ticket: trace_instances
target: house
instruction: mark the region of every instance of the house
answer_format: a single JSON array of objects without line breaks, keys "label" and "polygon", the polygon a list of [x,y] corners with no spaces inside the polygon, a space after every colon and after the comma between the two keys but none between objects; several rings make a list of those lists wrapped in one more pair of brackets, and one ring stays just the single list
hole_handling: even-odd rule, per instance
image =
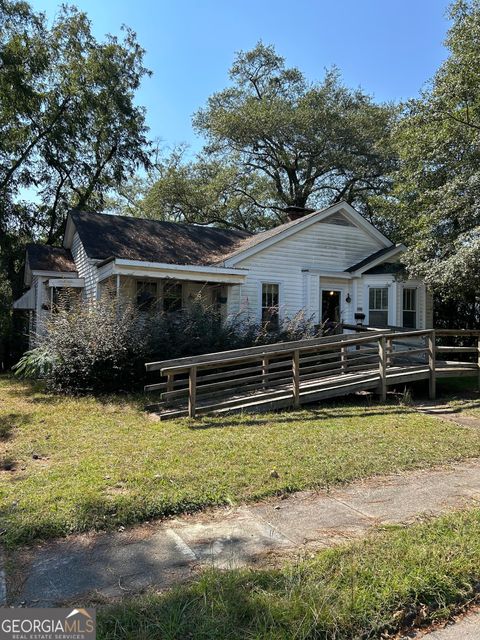
[{"label": "house", "polygon": [[258,322],[268,320],[275,323],[302,310],[317,323],[327,321],[351,323],[360,322],[379,327],[390,325],[421,329],[432,327],[433,315],[432,298],[422,281],[405,279],[400,260],[406,247],[394,244],[347,203],[342,202],[318,211],[289,208],[289,221],[270,230],[255,234],[206,226],[159,221],[73,210],[69,213],[62,247],[28,245],[25,272],[26,293],[14,303],[14,308],[29,311],[31,333],[40,332],[45,318],[55,304],[56,297],[62,288],[76,289],[85,301],[97,299],[108,285],[120,299],[130,300],[143,310],[158,304],[167,313],[185,308],[199,293],[208,302],[219,306],[226,319],[240,313]]}]

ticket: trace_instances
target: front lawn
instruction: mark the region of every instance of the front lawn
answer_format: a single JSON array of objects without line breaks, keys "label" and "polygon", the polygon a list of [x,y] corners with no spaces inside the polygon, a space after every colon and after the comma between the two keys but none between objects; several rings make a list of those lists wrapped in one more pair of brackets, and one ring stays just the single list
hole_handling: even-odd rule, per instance
[{"label": "front lawn", "polygon": [[164,594],[151,593],[99,612],[98,640],[126,640],[136,638],[155,640],[219,640],[230,639],[283,640],[330,639],[343,640],[396,637],[395,632],[432,621],[444,620],[461,606],[478,599],[480,574],[480,510],[448,514],[436,520],[407,528],[395,527],[356,543],[315,554],[302,562],[290,563],[277,570],[237,570],[222,572],[211,570],[189,585],[180,586]]},{"label": "front lawn", "polygon": [[265,415],[206,418],[193,422],[186,420],[155,422],[141,410],[142,401],[119,397],[103,401],[92,398],[66,398],[49,396],[30,384],[0,376],[0,499],[2,539],[8,544],[24,543],[35,538],[61,536],[69,533],[136,522],[211,505],[219,505],[257,499],[274,493],[326,486],[362,477],[431,465],[480,455],[480,431],[464,429],[419,413],[399,404],[373,405],[365,399],[308,410]]}]

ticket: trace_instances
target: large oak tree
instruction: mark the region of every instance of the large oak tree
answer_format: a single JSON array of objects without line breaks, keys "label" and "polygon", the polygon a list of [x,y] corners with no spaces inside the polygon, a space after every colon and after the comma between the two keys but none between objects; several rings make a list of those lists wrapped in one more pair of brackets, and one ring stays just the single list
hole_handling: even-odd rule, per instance
[{"label": "large oak tree", "polygon": [[237,54],[230,72],[231,85],[210,97],[206,106],[194,115],[194,127],[207,141],[196,161],[183,164],[176,159],[164,161],[156,184],[148,198],[150,215],[172,215],[177,219],[213,222],[256,230],[283,221],[285,206],[321,206],[345,199],[370,216],[374,216],[373,200],[390,190],[390,174],[395,162],[389,135],[396,110],[390,105],[377,104],[361,90],[350,90],[342,84],[336,71],[328,71],[321,82],[309,83],[299,69],[287,67],[283,58],[272,47],[259,43],[253,50]]}]

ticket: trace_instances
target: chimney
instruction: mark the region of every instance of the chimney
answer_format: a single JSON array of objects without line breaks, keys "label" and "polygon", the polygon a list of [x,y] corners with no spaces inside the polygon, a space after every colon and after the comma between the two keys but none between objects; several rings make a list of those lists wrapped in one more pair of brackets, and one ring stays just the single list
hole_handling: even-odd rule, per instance
[{"label": "chimney", "polygon": [[291,222],[299,219],[310,213],[314,212],[316,210],[314,209],[296,206],[289,206],[284,209],[285,213],[286,211],[288,221]]}]

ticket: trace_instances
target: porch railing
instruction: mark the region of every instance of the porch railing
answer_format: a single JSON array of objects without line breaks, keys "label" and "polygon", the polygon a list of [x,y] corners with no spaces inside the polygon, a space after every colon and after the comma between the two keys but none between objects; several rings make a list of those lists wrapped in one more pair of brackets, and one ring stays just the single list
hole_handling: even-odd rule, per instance
[{"label": "porch railing", "polygon": [[[207,413],[218,408],[234,408],[249,400],[274,400],[289,394],[293,408],[299,407],[303,397],[313,390],[321,388],[362,388],[362,383],[374,384],[381,399],[385,400],[390,376],[404,372],[411,375],[412,379],[424,378],[429,380],[429,396],[435,398],[438,354],[476,354],[475,362],[459,363],[459,369],[476,372],[480,386],[480,331],[444,330],[418,330],[394,332],[373,329],[361,330],[361,335],[344,334],[170,360],[146,363],[147,372],[158,372],[163,380],[146,386],[145,392],[160,392],[159,408],[186,406],[188,416],[195,417],[199,412]],[[459,336],[475,338],[475,346],[437,346],[436,341],[439,336]],[[450,363],[449,367],[455,369],[456,363]]]}]

